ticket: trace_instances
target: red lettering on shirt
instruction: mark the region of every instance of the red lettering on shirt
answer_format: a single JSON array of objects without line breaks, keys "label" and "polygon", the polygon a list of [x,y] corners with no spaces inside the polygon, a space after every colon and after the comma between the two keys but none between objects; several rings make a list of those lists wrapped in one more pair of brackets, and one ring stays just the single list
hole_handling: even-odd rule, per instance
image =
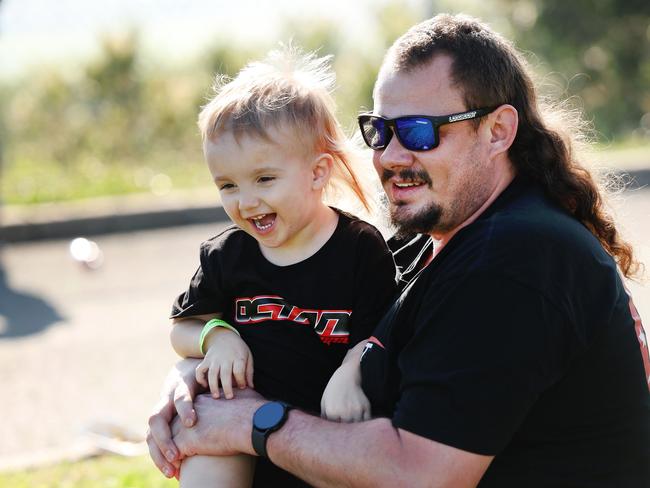
[{"label": "red lettering on shirt", "polygon": [[236,298],[235,303],[235,322],[239,324],[254,324],[266,321],[288,321],[303,325],[311,326],[324,344],[339,343],[347,344],[349,340],[349,322],[352,310],[326,310],[302,309],[290,304],[282,297],[270,295]]}]

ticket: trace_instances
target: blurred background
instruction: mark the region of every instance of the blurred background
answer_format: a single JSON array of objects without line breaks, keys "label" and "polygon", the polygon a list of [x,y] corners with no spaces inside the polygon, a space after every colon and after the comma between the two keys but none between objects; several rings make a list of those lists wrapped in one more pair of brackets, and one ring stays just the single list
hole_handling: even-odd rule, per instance
[{"label": "blurred background", "polygon": [[[544,94],[582,111],[591,123],[598,163],[634,176],[636,190],[623,193],[615,206],[624,229],[646,263],[650,257],[650,198],[643,186],[650,169],[650,3],[645,0],[466,0],[326,1],[122,0],[92,1],[0,0],[0,226],[6,243],[0,242],[0,374],[3,380],[0,404],[0,472],[0,486],[63,486],[102,486],[156,486],[161,480],[140,457],[124,465],[93,465],[87,473],[80,463],[59,464],[103,452],[138,454],[146,418],[173,356],[168,345],[166,315],[173,297],[183,288],[195,268],[197,244],[217,231],[224,221],[202,159],[200,140],[195,121],[216,73],[234,74],[247,62],[290,40],[321,55],[333,54],[338,87],[335,94],[342,123],[352,133],[358,111],[372,108],[371,91],[384,51],[406,28],[439,12],[463,12],[480,17],[515,43],[535,68]],[[210,223],[153,229],[153,214],[175,202],[175,210],[194,207],[199,202],[206,202]],[[139,213],[142,220],[111,234],[87,227],[90,217]],[[641,315],[650,321],[649,288],[642,283],[631,283]],[[45,465],[59,471],[24,471],[28,467]],[[24,231],[18,239],[8,232],[18,225]],[[68,222],[67,231],[47,232]]]},{"label": "blurred background", "polygon": [[371,107],[371,89],[383,54],[392,41],[414,23],[441,11],[464,11],[484,18],[523,50],[541,76],[546,93],[569,99],[592,120],[598,142],[610,148],[650,142],[650,4],[643,0],[584,0],[573,2],[555,0],[423,1],[357,1],[333,0],[325,2],[278,0],[272,2],[199,0],[191,1],[155,0],[94,2],[67,0],[54,3],[43,0],[1,0],[0,7],[0,106],[3,114],[0,132],[4,154],[1,194],[5,204],[48,202],[147,191],[158,193],[206,184],[195,120],[216,72],[234,74],[246,62],[291,39],[308,49],[334,55],[338,84],[336,95],[343,124],[351,128],[361,107]]}]

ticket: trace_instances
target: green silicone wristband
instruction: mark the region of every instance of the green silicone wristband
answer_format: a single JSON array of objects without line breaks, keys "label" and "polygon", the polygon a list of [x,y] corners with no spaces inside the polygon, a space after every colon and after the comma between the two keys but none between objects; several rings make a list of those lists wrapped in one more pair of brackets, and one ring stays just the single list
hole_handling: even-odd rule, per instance
[{"label": "green silicone wristband", "polygon": [[210,331],[217,327],[222,327],[230,330],[234,332],[239,336],[240,334],[235,328],[226,322],[220,319],[215,318],[208,321],[204,326],[201,332],[199,340],[199,347],[202,354],[205,354],[204,347],[204,343],[207,336]]}]

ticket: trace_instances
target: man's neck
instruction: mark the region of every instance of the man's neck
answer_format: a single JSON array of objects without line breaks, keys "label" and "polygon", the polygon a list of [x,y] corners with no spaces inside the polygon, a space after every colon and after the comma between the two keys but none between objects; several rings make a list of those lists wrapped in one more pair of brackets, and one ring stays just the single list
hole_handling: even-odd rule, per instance
[{"label": "man's neck", "polygon": [[473,213],[459,225],[447,232],[441,233],[432,232],[430,235],[437,243],[434,247],[432,260],[452,238],[456,233],[476,220],[498,197],[509,185],[514,180],[514,171],[508,171],[497,181],[491,193],[482,205]]}]

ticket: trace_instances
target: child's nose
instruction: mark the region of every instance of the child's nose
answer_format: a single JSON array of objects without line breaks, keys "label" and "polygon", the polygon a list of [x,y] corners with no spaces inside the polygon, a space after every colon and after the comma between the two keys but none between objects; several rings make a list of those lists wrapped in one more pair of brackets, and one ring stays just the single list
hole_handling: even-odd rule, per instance
[{"label": "child's nose", "polygon": [[253,209],[259,205],[259,199],[253,194],[241,194],[239,201],[239,210],[248,210]]}]

